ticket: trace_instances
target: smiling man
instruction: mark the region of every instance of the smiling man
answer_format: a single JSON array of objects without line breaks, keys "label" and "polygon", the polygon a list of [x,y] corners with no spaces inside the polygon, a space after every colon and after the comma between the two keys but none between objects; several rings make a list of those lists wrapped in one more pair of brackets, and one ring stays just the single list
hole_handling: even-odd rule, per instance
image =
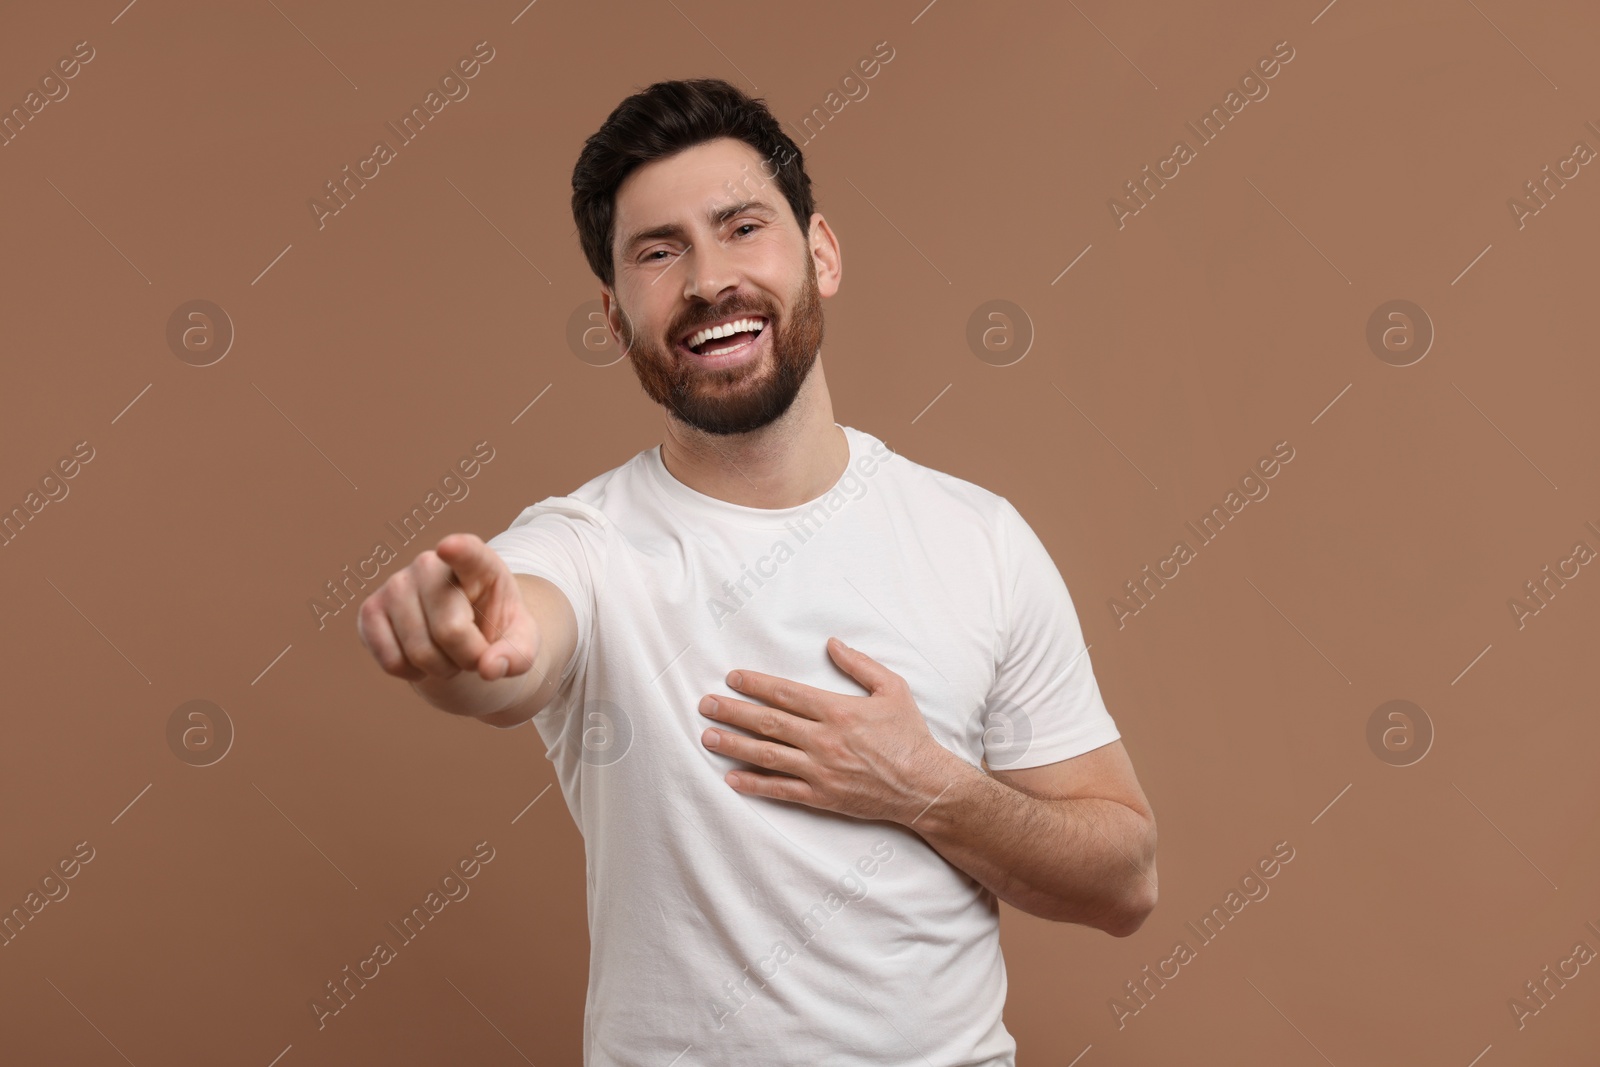
[{"label": "smiling man", "polygon": [[715,79],[658,83],[622,102],[584,146],[574,171],[572,208],[611,330],[663,419],[663,441],[570,492],[534,503],[491,540],[454,533],[395,574],[360,607],[359,634],[377,661],[436,707],[505,728],[533,721],[586,844],[591,955],[584,1032],[585,1067],[802,1064],[1012,1067],[1017,1046],[1002,1021],[1007,982],[998,936],[997,899],[1035,915],[1128,936],[1156,905],[1155,820],[1098,689],[1070,594],[1044,546],[1011,503],[990,491],[899,456],[872,434],[835,422],[821,357],[822,300],[840,289],[840,244],[814,203],[800,153],[762,103]]}]

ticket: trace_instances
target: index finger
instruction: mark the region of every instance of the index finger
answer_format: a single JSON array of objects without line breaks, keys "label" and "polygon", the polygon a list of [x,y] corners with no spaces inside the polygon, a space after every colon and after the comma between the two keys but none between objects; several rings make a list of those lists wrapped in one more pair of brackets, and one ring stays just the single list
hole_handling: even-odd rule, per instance
[{"label": "index finger", "polygon": [[758,698],[772,705],[813,720],[821,721],[824,717],[829,703],[840,695],[788,679],[743,669],[730,671],[725,680],[729,687],[740,693]]},{"label": "index finger", "polygon": [[434,551],[450,568],[461,588],[471,602],[477,603],[484,592],[492,586],[504,564],[497,553],[476,535],[468,533],[453,533],[441,539]]}]

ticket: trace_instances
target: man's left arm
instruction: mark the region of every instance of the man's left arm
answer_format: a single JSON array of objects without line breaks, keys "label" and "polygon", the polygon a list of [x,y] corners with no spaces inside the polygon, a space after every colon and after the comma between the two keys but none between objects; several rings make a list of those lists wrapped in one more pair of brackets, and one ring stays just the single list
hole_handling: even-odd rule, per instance
[{"label": "man's left arm", "polygon": [[702,734],[703,745],[758,768],[730,770],[725,779],[738,792],[796,802],[860,818],[893,821],[918,832],[946,859],[1013,906],[1045,918],[1091,925],[1119,937],[1134,933],[1156,903],[1154,818],[1119,739],[1074,757],[1041,766],[986,773],[935,741],[905,679],[864,653],[831,638],[827,647],[835,662],[869,691],[866,696],[843,695],[748,669],[729,672],[729,687],[764,704],[708,693],[698,708],[708,719],[754,731],[753,737],[710,726]]},{"label": "man's left arm", "polygon": [[1093,926],[1120,938],[1135,933],[1157,902],[1155,819],[1120,739],[1072,758],[1032,768],[983,771],[952,754],[929,765],[925,787],[933,799],[906,823],[948,860],[1013,907],[1044,918]]}]

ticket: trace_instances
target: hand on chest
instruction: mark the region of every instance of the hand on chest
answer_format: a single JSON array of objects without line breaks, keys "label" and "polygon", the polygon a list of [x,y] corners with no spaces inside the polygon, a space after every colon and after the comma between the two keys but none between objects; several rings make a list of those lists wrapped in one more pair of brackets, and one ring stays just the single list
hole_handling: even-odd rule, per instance
[{"label": "hand on chest", "polygon": [[977,758],[981,753],[981,713],[994,679],[998,627],[987,590],[969,574],[955,581],[948,568],[900,548],[849,551],[850,546],[800,542],[794,537],[773,536],[764,547],[759,537],[735,545],[724,543],[653,560],[641,578],[651,606],[661,665],[672,664],[661,676],[662,691],[675,691],[671,703],[689,726],[705,726],[696,706],[706,694],[734,694],[725,681],[728,671],[745,669],[848,696],[864,696],[863,686],[835,663],[825,644],[834,636],[905,679],[935,738],[948,749]]}]

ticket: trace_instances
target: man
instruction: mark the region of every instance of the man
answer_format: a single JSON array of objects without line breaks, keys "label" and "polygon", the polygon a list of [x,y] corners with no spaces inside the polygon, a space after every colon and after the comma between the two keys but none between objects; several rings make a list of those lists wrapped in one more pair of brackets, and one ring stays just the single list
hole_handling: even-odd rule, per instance
[{"label": "man", "polygon": [[1007,978],[998,940],[997,898],[1033,914],[1128,936],[1156,904],[1155,822],[1093,676],[1071,597],[1042,543],[1005,498],[897,455],[871,434],[835,422],[821,359],[821,301],[841,285],[840,245],[814,203],[800,153],[762,104],[720,80],[661,82],[623,101],[585,145],[574,172],[573,210],[609,326],[666,423],[663,442],[574,490],[530,506],[490,541],[454,533],[392,577],[360,607],[361,639],[388,673],[408,679],[430,704],[504,728],[534,721],[586,844],[591,958],[583,1044],[585,1065],[1014,1065],[1015,1042],[1002,1023]]}]

